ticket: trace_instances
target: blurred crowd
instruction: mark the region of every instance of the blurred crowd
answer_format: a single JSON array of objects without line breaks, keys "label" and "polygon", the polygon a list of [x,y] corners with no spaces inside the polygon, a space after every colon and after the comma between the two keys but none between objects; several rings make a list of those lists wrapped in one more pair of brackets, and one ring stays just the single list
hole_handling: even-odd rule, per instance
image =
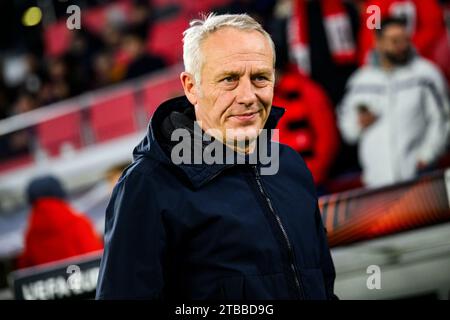
[{"label": "blurred crowd", "polygon": [[[18,28],[17,33],[32,33],[38,39],[31,42],[26,37],[18,37],[10,40],[6,49],[13,55],[3,56],[2,67],[2,77],[0,81],[0,117],[3,118],[26,112],[36,108],[69,98],[84,92],[142,75],[165,67],[164,58],[154,55],[145,48],[145,43],[154,17],[150,1],[131,1],[131,11],[126,23],[120,19],[111,18],[99,33],[94,33],[87,28],[75,29],[71,31],[70,43],[66,51],[59,55],[50,54],[44,49],[43,28],[27,28],[33,30],[21,30],[26,27]],[[2,15],[7,15],[13,12],[20,12],[31,5],[30,1],[13,1],[1,6],[14,8],[2,8]],[[68,17],[65,11],[61,10],[56,18]],[[68,2],[54,2],[64,8],[68,6]],[[97,1],[104,5],[109,1]],[[89,1],[90,7],[96,1]],[[77,4],[77,0],[71,2]]]},{"label": "blurred crowd", "polygon": [[[447,152],[448,112],[448,85],[450,78],[450,1],[438,0],[232,0],[222,1],[216,7],[211,0],[211,10],[220,13],[248,13],[259,20],[272,35],[277,49],[277,81],[274,104],[284,106],[288,110],[280,125],[282,142],[289,144],[303,156],[312,172],[320,193],[328,193],[363,185],[378,186],[412,178],[421,172],[436,168]],[[1,4],[2,27],[0,34],[2,50],[10,54],[0,55],[0,119],[29,111],[98,88],[160,70],[174,62],[149,50],[150,31],[157,20],[182,12],[183,1],[169,1],[127,0],[115,1],[70,1],[83,9],[89,7],[104,6],[114,2],[128,2],[131,6],[129,18],[126,22],[112,16],[99,32],[94,33],[87,29],[73,30],[69,47],[62,55],[47,55],[43,42],[43,25],[29,28],[19,25],[10,12],[20,13],[30,5],[30,1],[14,1]],[[26,139],[16,136],[0,142],[0,157],[4,158],[16,154],[27,144]],[[56,19],[66,16],[67,1],[54,1]],[[350,177],[337,182],[329,177]]]}]

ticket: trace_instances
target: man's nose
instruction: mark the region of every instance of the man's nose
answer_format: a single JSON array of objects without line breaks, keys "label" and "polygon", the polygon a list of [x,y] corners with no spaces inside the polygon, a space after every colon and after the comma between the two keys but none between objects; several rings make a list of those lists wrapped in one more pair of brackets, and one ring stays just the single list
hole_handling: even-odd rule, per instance
[{"label": "man's nose", "polygon": [[237,95],[236,99],[239,104],[243,104],[247,107],[249,107],[254,104],[257,100],[257,97],[255,93],[255,87],[254,89],[251,79],[241,78],[241,82],[240,80],[237,89]]}]

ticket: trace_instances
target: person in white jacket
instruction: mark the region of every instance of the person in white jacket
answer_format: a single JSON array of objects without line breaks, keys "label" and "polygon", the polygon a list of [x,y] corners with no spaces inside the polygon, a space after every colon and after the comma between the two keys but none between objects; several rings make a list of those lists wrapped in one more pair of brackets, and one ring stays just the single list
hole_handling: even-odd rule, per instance
[{"label": "person in white jacket", "polygon": [[381,29],[376,30],[377,36],[376,48],[373,52],[371,61],[353,74],[347,84],[346,93],[338,109],[339,126],[343,139],[348,143],[358,143],[359,160],[363,170],[363,181],[367,187],[377,187],[411,179],[415,177],[419,171],[431,167],[446,149],[449,126],[449,105],[446,85],[438,69],[431,63],[416,55],[412,47],[404,20],[397,18],[388,18],[382,22]]}]

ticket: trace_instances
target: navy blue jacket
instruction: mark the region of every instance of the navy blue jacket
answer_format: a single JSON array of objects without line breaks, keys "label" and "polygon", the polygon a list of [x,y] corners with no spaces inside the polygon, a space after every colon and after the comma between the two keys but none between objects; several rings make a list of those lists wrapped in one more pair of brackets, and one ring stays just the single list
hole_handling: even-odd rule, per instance
[{"label": "navy blue jacket", "polygon": [[[274,175],[260,175],[258,165],[243,164],[231,165],[222,164],[174,165],[164,147],[159,132],[164,119],[176,110],[180,112],[193,107],[184,96],[164,102],[157,110],[150,121],[148,134],[134,150],[134,161],[124,172],[114,190],[106,212],[105,249],[101,263],[97,293],[97,299],[329,299],[336,298],[333,292],[335,273],[318,207],[312,176],[299,155],[289,147],[280,144],[280,160],[278,173]],[[265,128],[274,128],[285,110],[273,106]]]}]

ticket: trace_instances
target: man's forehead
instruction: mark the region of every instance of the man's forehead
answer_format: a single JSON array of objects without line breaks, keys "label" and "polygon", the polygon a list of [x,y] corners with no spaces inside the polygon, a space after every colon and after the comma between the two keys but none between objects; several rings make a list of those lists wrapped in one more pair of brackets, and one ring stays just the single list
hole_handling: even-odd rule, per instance
[{"label": "man's forehead", "polygon": [[240,29],[226,27],[218,30],[207,37],[202,43],[202,52],[204,61],[225,60],[230,60],[239,59],[239,61],[258,61],[273,60],[273,54],[272,49],[268,40],[263,34],[255,30],[238,30]]},{"label": "man's forehead", "polygon": [[391,36],[395,36],[400,35],[404,36],[408,34],[407,30],[404,26],[398,25],[393,25],[386,27],[386,29],[384,31],[384,35],[389,37]]},{"label": "man's forehead", "polygon": [[264,74],[269,75],[273,73],[274,72],[274,68],[270,66],[262,65],[251,65],[251,66],[235,64],[231,64],[231,65],[220,66],[217,71],[220,75],[241,75],[247,72],[248,71],[252,74]]}]

